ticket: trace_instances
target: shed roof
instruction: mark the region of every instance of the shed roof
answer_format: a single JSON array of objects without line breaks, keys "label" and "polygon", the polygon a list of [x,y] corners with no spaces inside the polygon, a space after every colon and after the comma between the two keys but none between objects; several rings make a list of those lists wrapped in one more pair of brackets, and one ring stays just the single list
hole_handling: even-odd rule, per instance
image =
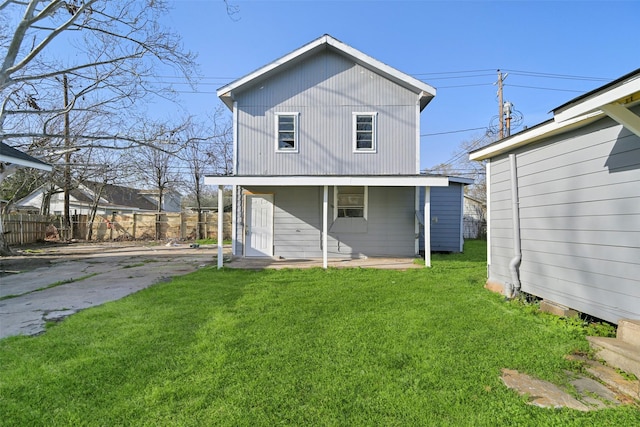
[{"label": "shed roof", "polygon": [[326,50],[338,53],[404,87],[414,92],[420,96],[420,110],[424,108],[436,94],[436,89],[429,85],[394,68],[381,62],[326,34],[317,39],[266,65],[218,89],[217,95],[231,110],[233,106],[234,93],[250,85],[254,84],[296,64],[303,60],[320,52]]},{"label": "shed roof", "polygon": [[511,136],[470,152],[470,160],[485,160],[511,151],[519,147],[533,143],[549,137],[582,127],[607,115],[627,128],[632,132],[640,136],[640,117],[629,110],[640,103],[640,68],[607,84],[573,99],[552,110],[555,117]]}]

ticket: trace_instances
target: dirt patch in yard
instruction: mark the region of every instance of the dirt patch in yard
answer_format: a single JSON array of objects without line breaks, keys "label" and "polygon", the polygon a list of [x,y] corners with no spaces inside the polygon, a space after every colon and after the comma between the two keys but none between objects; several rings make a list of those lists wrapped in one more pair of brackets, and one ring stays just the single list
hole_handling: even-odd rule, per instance
[{"label": "dirt patch in yard", "polygon": [[44,243],[40,244],[35,244],[16,247],[11,248],[14,254],[11,256],[0,256],[0,277],[10,274],[14,274],[33,270],[39,268],[49,266],[52,261],[59,258],[58,251],[66,246],[56,243]]}]

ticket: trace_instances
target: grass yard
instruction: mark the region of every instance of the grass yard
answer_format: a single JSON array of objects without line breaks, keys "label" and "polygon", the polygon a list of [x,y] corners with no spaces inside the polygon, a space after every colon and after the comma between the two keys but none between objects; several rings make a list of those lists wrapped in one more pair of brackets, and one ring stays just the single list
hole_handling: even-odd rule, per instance
[{"label": "grass yard", "polygon": [[582,327],[547,315],[538,315],[483,288],[486,268],[484,242],[467,242],[464,255],[434,255],[432,268],[404,272],[361,269],[254,271],[208,268],[147,289],[119,301],[83,311],[54,326],[41,336],[8,338],[0,341],[0,424],[5,426],[70,425],[118,425],[269,426],[273,425],[392,426],[494,426],[498,425],[571,426],[640,426],[640,410],[626,406],[586,413],[566,409],[558,410],[535,408],[503,385],[499,377],[501,368],[514,369],[561,384],[564,380],[563,370],[576,368],[562,357],[576,350],[588,350]]}]

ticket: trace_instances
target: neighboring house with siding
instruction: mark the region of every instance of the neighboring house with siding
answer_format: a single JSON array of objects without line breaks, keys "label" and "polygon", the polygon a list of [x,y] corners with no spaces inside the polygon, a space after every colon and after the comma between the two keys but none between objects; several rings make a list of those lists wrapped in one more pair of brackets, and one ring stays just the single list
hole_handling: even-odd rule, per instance
[{"label": "neighboring house with siding", "polygon": [[[158,211],[158,190],[140,190],[124,186],[86,181],[69,192],[69,201],[70,215],[88,215],[97,201],[96,214],[101,215],[141,213]],[[48,213],[60,215],[64,212],[64,194],[62,188],[49,184],[45,184],[15,203],[14,209],[20,211],[33,211],[40,212],[43,206],[48,204]],[[163,195],[162,212],[181,212],[181,195],[174,191],[166,191]]]},{"label": "neighboring house with siding", "polygon": [[612,82],[573,100],[553,110],[553,119],[470,153],[471,160],[487,160],[488,254],[488,285],[511,295],[516,289],[617,324],[623,318],[640,319],[640,68]]},{"label": "neighboring house with siding", "polygon": [[464,194],[463,219],[463,237],[466,239],[474,239],[483,238],[486,234],[486,203],[473,197]]},{"label": "neighboring house with siding", "polygon": [[[434,88],[368,56],[327,34],[279,59],[219,89],[218,96],[233,111],[234,131],[234,159],[232,176],[207,176],[205,184],[233,187],[233,254],[250,257],[321,258],[326,268],[328,258],[354,258],[376,256],[415,256],[420,250],[420,222],[430,224],[432,206],[431,189],[449,186],[449,177],[420,175],[420,114],[435,95]],[[430,262],[431,228],[427,226],[426,263]],[[427,195],[421,203],[420,191]]]}]

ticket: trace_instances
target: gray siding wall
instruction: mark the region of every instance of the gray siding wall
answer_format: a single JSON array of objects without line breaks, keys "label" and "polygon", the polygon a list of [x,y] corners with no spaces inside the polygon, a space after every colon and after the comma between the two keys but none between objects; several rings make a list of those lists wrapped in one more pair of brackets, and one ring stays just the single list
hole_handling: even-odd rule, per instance
[{"label": "gray siding wall", "polygon": [[[610,119],[603,119],[587,127],[517,151],[522,247],[521,282],[523,291],[557,302],[591,315],[616,323],[622,318],[640,318],[640,139]],[[511,282],[508,265],[513,256],[513,241],[509,162],[507,155],[491,159],[490,209],[491,245],[490,280],[505,283]]]},{"label": "gray siding wall", "polygon": [[[415,256],[414,212],[414,187],[369,187],[368,218],[364,227],[344,227],[333,219],[333,187],[329,188],[328,256],[332,258],[358,258],[362,256]],[[323,187],[255,187],[247,190],[257,193],[274,193],[274,256],[292,259],[315,258],[322,258],[322,209]],[[242,246],[244,238],[244,224],[240,224],[243,210],[239,209],[238,214],[238,255],[242,254]]]},{"label": "gray siding wall", "polygon": [[[377,74],[335,53],[324,52],[303,61],[277,75],[259,83],[236,96],[238,115],[237,135],[238,141],[238,174],[242,175],[387,174],[417,174],[416,147],[417,113],[417,95]],[[352,140],[353,126],[352,112],[377,112],[377,154],[354,153]],[[276,153],[275,148],[275,112],[299,112],[299,153]]]},{"label": "gray siding wall", "polygon": [[[440,252],[461,252],[463,246],[462,227],[464,185],[457,183],[450,183],[449,187],[433,187],[430,189],[431,211],[431,220],[430,224],[431,230],[431,251]],[[421,219],[424,215],[424,189],[421,189],[420,196],[420,211]],[[421,233],[420,250],[424,252],[424,229],[421,225]]]}]

